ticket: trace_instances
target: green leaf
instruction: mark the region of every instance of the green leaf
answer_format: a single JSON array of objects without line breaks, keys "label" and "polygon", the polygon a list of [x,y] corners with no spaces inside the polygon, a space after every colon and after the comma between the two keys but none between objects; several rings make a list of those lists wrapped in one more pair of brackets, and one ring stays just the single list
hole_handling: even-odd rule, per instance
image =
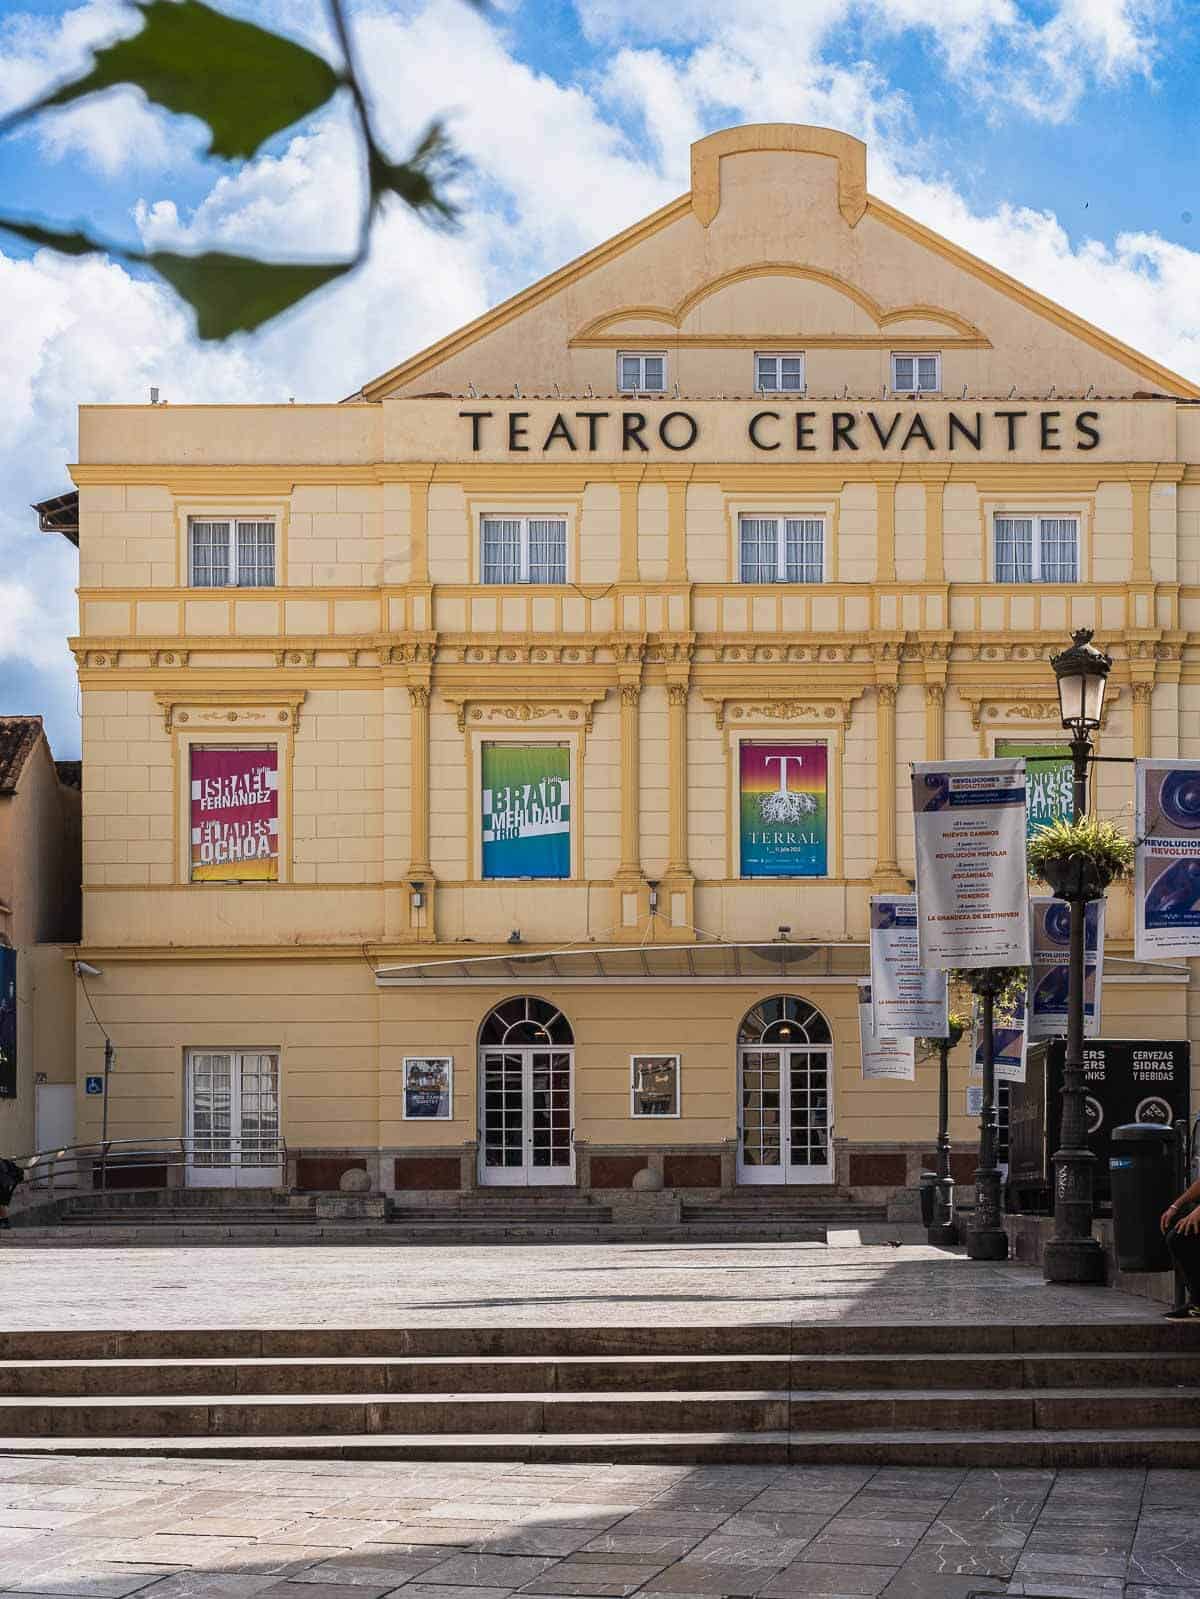
[{"label": "green leaf", "polygon": [[370,148],[368,161],[372,200],[387,192],[395,193],[417,212],[431,212],[447,223],[457,218],[457,208],[440,193],[440,186],[453,180],[462,170],[462,162],[440,123],[435,121],[426,129],[406,162],[390,163],[374,145]]},{"label": "green leaf", "polygon": [[38,224],[0,216],[0,228],[17,235],[36,245],[54,249],[64,254],[75,255],[107,252],[111,247],[80,231],[66,232]]},{"label": "green leaf", "polygon": [[251,156],[273,135],[314,112],[332,96],[344,80],[326,60],[296,42],[215,10],[198,0],[136,0],[147,19],[140,33],[98,49],[86,76],[60,87],[19,114],[18,121],[42,109],[64,105],[92,93],[126,83],[142,89],[150,100],[175,113],[199,116],[211,129],[210,153],[229,159]]},{"label": "green leaf", "polygon": [[155,250],[141,258],[165,279],[196,310],[198,334],[204,340],[220,340],[237,331],[251,331],[351,269],[354,260],[322,263],[277,263],[215,251],[193,256]]}]

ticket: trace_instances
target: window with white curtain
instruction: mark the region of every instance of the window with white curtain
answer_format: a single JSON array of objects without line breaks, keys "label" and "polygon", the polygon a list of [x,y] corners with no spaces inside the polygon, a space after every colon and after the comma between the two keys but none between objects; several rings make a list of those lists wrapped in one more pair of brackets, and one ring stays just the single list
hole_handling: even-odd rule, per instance
[{"label": "window with white curtain", "polygon": [[776,353],[757,352],[755,356],[755,389],[768,392],[803,392],[805,387],[804,358],[802,352]]},{"label": "window with white curtain", "polygon": [[664,352],[642,353],[619,353],[617,360],[618,389],[622,391],[649,393],[665,392],[667,385],[667,358]]},{"label": "window with white curtain", "polygon": [[275,525],[272,521],[229,519],[192,519],[189,524],[189,565],[191,586],[202,587],[244,586],[249,587],[272,586],[275,582]]},{"label": "window with white curtain", "polygon": [[739,518],[739,565],[740,581],[748,583],[792,582],[799,583],[821,583],[824,579],[824,521],[823,517],[769,516],[744,515]]},{"label": "window with white curtain", "polygon": [[567,521],[560,517],[514,516],[510,517],[486,516],[481,519],[481,581],[486,584],[565,583],[567,579]]},{"label": "window with white curtain", "polygon": [[1026,516],[996,516],[994,520],[995,581],[1007,583],[1041,582],[1046,583],[1075,583],[1079,576],[1078,533],[1079,523],[1076,517],[1030,515]]},{"label": "window with white curtain", "polygon": [[892,354],[892,389],[901,393],[940,392],[941,387],[940,355],[935,352],[905,352]]}]

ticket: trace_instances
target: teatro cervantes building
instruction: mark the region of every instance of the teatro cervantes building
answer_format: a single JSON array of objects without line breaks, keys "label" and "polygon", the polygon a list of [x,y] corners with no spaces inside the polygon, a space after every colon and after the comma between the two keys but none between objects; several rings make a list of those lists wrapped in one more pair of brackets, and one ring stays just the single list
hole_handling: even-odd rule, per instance
[{"label": "teatro cervantes building", "polygon": [[[84,406],[79,421],[79,671],[84,737],[84,943],[91,1003],[116,1048],[109,1135],[191,1139],[187,1182],[328,1188],[354,1163],[410,1204],[531,1186],[621,1197],[647,1167],[672,1195],[716,1201],[762,1184],[879,1201],[914,1183],[936,1125],[935,1070],[919,1066],[915,1083],[861,1079],[855,982],[867,971],[867,898],[913,879],[909,763],[1062,746],[1050,656],[1082,625],[1116,658],[1098,745],[1102,755],[1200,755],[1200,389],[870,195],[863,144],[831,129],[768,124],[720,131],[692,146],[691,191],[445,339],[327,404]],[[1127,894],[1111,895],[1103,1031],[1129,1037],[1194,1037],[1198,1016],[1186,969],[1134,965]],[[79,1005],[77,1141],[99,1135],[101,1033]],[[1131,768],[1099,765],[1098,809],[1131,822]],[[953,1137],[970,1170],[966,1053],[953,1074]]]}]

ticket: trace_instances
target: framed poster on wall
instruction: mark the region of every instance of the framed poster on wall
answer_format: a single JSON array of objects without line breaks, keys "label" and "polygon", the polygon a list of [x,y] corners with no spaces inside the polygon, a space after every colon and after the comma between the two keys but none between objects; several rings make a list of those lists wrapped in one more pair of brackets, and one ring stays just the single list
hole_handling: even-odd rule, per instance
[{"label": "framed poster on wall", "polygon": [[677,1118],[680,1114],[680,1084],[679,1079],[680,1057],[676,1054],[665,1055],[645,1054],[631,1056],[631,1113],[634,1118],[668,1117]]},{"label": "framed poster on wall", "polygon": [[828,749],[824,742],[771,743],[743,740],[739,747],[739,778],[740,870],[742,877],[817,877],[827,875]]},{"label": "framed poster on wall", "polygon": [[403,1063],[403,1120],[452,1119],[452,1083],[453,1057],[405,1057]]},{"label": "framed poster on wall", "polygon": [[243,748],[193,746],[190,752],[190,876],[192,881],[245,882],[278,880],[278,752],[275,746]]},{"label": "framed poster on wall", "polygon": [[562,744],[483,743],[481,750],[482,820],[482,878],[569,878],[571,871],[570,747]]}]

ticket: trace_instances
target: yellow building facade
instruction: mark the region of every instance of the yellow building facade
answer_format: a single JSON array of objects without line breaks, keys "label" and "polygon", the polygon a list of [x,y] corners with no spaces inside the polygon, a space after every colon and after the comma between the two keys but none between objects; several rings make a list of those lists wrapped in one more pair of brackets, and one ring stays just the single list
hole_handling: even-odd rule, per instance
[{"label": "yellow building facade", "polygon": [[[677,1193],[769,1183],[880,1199],[913,1182],[934,1134],[936,1074],[921,1065],[915,1083],[862,1081],[856,1020],[871,892],[906,889],[914,872],[908,763],[1062,742],[1049,655],[1083,625],[1116,657],[1101,754],[1200,755],[1200,390],[868,195],[864,146],[832,130],[774,125],[727,130],[694,145],[690,193],[336,405],[82,407],[79,454],[80,633],[74,640],[84,711],[84,956],[103,973],[89,994],[116,1047],[109,1134],[192,1138],[191,1182],[333,1184],[347,1164],[364,1164],[382,1189],[437,1203],[465,1190],[532,1185],[623,1192],[645,1166]],[[1188,1038],[1197,1022],[1186,972],[1132,965],[1128,900],[1110,905],[1105,1036]],[[78,1026],[79,1137],[97,1136],[100,1030],[84,1008]],[[1096,799],[1105,815],[1131,815],[1131,769],[1101,765]],[[955,1074],[952,1132],[966,1159],[966,1058]]]}]

